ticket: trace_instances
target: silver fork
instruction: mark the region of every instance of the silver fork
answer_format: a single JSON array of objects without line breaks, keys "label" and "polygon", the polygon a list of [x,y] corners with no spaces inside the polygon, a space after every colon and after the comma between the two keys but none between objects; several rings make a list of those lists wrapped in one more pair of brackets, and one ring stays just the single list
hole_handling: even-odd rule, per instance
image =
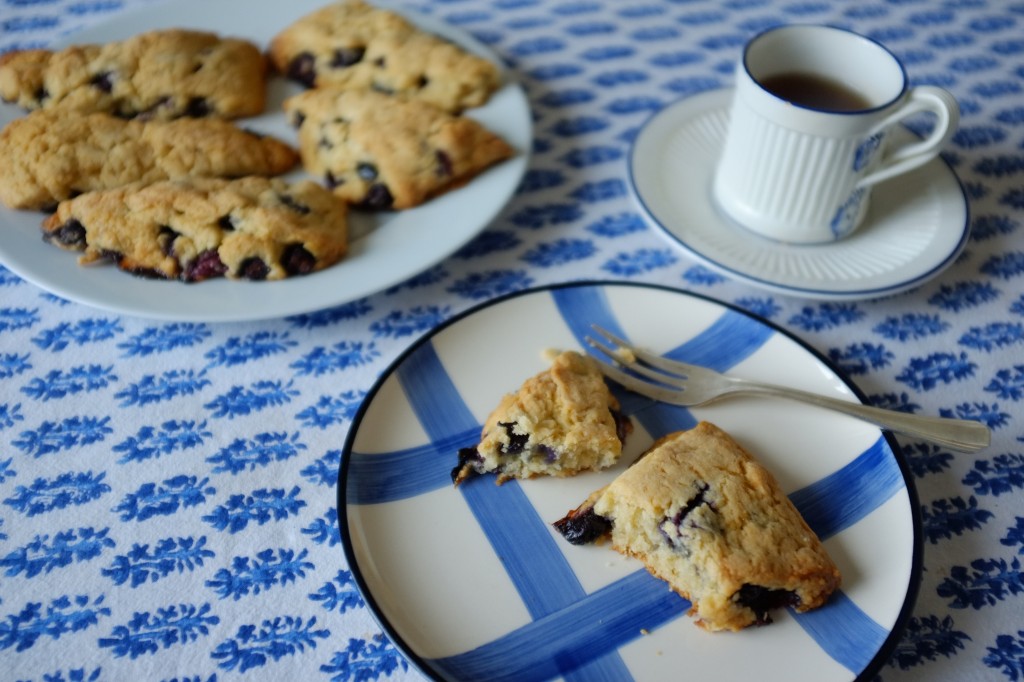
[{"label": "silver fork", "polygon": [[804,391],[728,376],[710,369],[668,359],[634,347],[606,330],[593,324],[594,331],[614,346],[609,346],[588,336],[586,342],[609,357],[613,364],[597,362],[604,375],[631,391],[662,402],[689,407],[704,405],[724,396],[744,393],[774,396],[800,401],[855,417],[884,429],[936,443],[962,452],[975,452],[990,445],[990,432],[987,426],[977,421],[915,415],[853,403]]}]

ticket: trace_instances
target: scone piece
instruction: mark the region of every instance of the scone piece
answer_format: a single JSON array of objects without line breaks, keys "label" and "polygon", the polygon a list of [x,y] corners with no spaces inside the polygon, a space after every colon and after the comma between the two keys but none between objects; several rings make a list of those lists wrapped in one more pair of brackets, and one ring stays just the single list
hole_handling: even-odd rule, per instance
[{"label": "scone piece", "polygon": [[0,98],[28,109],[56,108],[83,113],[106,112],[125,118],[170,119],[185,116],[198,117],[212,115],[229,119],[262,113],[265,105],[267,62],[260,50],[248,41],[222,37],[208,32],[171,29],[143,33],[126,40],[100,45],[76,45],[55,51],[36,49],[16,51],[0,56]]},{"label": "scone piece", "polygon": [[283,142],[240,129],[230,122],[218,119],[180,119],[172,121],[151,121],[125,120],[103,113],[70,117],[55,110],[39,110],[9,123],[0,134],[0,201],[12,208],[51,210],[58,202],[88,191],[107,189],[134,182],[149,183],[192,176],[219,177],[241,177],[249,175],[277,175],[294,168],[299,158],[296,151]]},{"label": "scone piece", "polygon": [[725,432],[710,423],[701,422],[693,429],[664,436],[609,485],[591,495],[586,502],[553,525],[573,544],[589,543],[610,534],[614,550],[642,561],[652,574],[668,582],[672,589],[691,601],[697,624],[708,630],[738,630],[751,625],[770,623],[770,610],[789,605],[802,612],[821,606],[840,583],[840,573],[823,546],[771,474]]},{"label": "scone piece", "polygon": [[496,66],[488,60],[468,52],[456,45],[420,29],[397,13],[375,7],[360,0],[350,0],[330,4],[300,19],[273,38],[269,50],[270,60],[280,72],[308,87],[338,86],[350,89],[372,89],[382,92],[412,96],[454,113],[484,104],[500,85],[500,75]]},{"label": "scone piece", "polygon": [[610,392],[594,360],[575,351],[565,351],[554,357],[550,368],[525,381],[517,392],[505,395],[483,425],[479,446],[460,450],[458,464],[451,473],[456,485],[473,474],[497,473],[496,483],[500,484],[509,479],[539,476],[570,476],[585,471],[605,469],[619,460],[625,439],[632,429],[632,422],[620,413],[618,401]]},{"label": "scone piece", "polygon": [[276,178],[249,177],[235,180],[204,178],[129,185],[107,191],[91,192],[61,203],[43,224],[44,240],[66,249],[83,251],[82,264],[110,258],[123,270],[144,277],[177,278],[191,283],[219,276],[257,280],[277,280],[326,268],[340,260],[347,250],[347,206],[319,184],[307,180],[291,184]]},{"label": "scone piece", "polygon": [[463,184],[491,166],[512,156],[515,152],[508,143],[473,119],[453,115],[421,101],[392,97],[374,91],[351,91],[338,88],[317,88],[288,99],[283,105],[292,123],[298,126],[300,153],[305,170],[324,181],[344,200],[365,209],[405,209],[418,205],[443,192]]}]

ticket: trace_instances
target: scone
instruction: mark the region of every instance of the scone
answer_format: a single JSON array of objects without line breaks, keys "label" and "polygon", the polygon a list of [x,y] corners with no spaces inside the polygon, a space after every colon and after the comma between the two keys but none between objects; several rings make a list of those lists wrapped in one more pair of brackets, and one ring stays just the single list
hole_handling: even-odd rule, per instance
[{"label": "scone", "polygon": [[249,175],[277,175],[294,168],[299,158],[296,151],[281,141],[246,131],[227,121],[212,118],[151,121],[125,120],[103,113],[69,117],[56,110],[38,110],[9,123],[0,134],[0,201],[12,208],[51,210],[58,202],[85,192],[111,188],[132,182],[149,183],[192,176],[219,177],[241,177]]},{"label": "scone", "polygon": [[130,185],[106,191],[92,192],[64,202],[43,223],[44,240],[66,249],[82,251],[81,263],[112,259],[122,270],[145,277],[177,278],[191,283],[219,276],[257,280],[276,280],[317,271],[338,262],[347,250],[347,206],[319,184],[307,180],[291,184],[277,178],[249,177],[235,180],[203,178]]},{"label": "scone", "polygon": [[698,625],[710,630],[738,630],[751,625],[770,623],[770,610],[789,605],[802,612],[821,606],[840,583],[840,573],[820,542],[768,470],[721,429],[703,421],[691,430],[670,434],[657,441],[641,458],[554,526],[568,541],[580,545],[610,535],[614,550],[642,561],[651,573],[668,582],[672,589],[691,601]]},{"label": "scone", "polygon": [[298,127],[299,147],[303,165],[309,173],[324,180],[345,201],[366,209],[405,209],[418,205],[443,192],[461,185],[491,166],[512,156],[515,152],[508,143],[473,119],[454,115],[420,101],[394,97],[371,91],[351,91],[338,88],[316,88],[285,100],[284,107],[291,122]]},{"label": "scone", "polygon": [[212,115],[229,119],[260,114],[265,106],[267,60],[256,46],[245,40],[226,38],[207,32],[171,29],[142,33],[126,40],[100,45],[77,45],[54,51],[39,49],[14,51],[0,56],[0,98],[28,109],[55,108],[83,113],[106,112],[125,118],[166,119]]},{"label": "scone", "polygon": [[500,85],[500,75],[496,66],[488,60],[468,52],[454,44],[422,30],[396,13],[377,8],[360,0],[348,0],[330,4],[300,19],[273,38],[269,51],[271,61],[282,74],[309,87],[337,86],[349,89],[373,89],[381,92],[413,96],[453,113],[484,104]]},{"label": "scone", "polygon": [[483,425],[480,442],[476,447],[460,449],[458,464],[451,473],[456,485],[473,474],[496,473],[498,485],[512,478],[522,479],[537,476],[570,476],[581,472],[604,469],[618,461],[624,441],[632,429],[632,422],[620,413],[618,401],[610,392],[595,360],[574,351],[565,351],[554,357],[550,368],[525,381],[515,393],[505,395]]}]

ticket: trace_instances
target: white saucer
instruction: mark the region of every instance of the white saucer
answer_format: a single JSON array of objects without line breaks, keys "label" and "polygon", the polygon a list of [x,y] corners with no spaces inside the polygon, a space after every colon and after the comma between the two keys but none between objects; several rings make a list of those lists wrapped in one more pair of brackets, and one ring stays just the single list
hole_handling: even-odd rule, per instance
[{"label": "white saucer", "polygon": [[[645,217],[696,258],[722,273],[778,293],[820,299],[860,299],[887,296],[919,286],[951,264],[966,245],[969,230],[967,199],[955,173],[941,158],[933,160],[917,170],[874,188],[866,220],[854,235],[832,245],[792,245],[767,239],[747,230],[720,214],[711,201],[711,182],[727,128],[732,89],[705,92],[674,103],[654,115],[644,126],[634,142],[629,165],[630,183]],[[901,127],[895,131],[895,141],[914,135]]]}]

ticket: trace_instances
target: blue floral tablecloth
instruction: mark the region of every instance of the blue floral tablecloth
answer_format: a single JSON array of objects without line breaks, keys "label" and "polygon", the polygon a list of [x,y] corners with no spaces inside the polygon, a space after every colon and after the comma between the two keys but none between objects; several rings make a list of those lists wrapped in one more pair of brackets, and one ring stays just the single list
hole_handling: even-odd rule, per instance
[{"label": "blue floral tablecloth", "polygon": [[[971,456],[900,438],[916,484],[923,524],[924,566],[920,592],[905,633],[879,677],[884,680],[1024,680],[1024,580],[1020,569],[1024,547],[1024,234],[1024,2],[988,0],[707,0],[441,0],[407,5],[471,32],[507,61],[525,88],[535,115],[535,143],[527,175],[512,201],[475,241],[406,283],[336,308],[270,321],[232,324],[164,322],[122,316],[60,300],[0,266],[0,680],[347,680],[420,679],[420,675],[382,635],[352,580],[340,544],[335,490],[342,445],[361,400],[385,368],[417,337],[462,311],[510,291],[575,279],[623,280],[675,286],[746,308],[800,337],[846,372],[874,404],[920,413],[978,419],[993,428],[992,447]],[[681,97],[729,85],[741,44],[754,33],[779,22],[840,24],[880,40],[904,60],[912,81],[951,89],[962,105],[962,125],[945,155],[969,196],[972,233],[965,251],[951,267],[913,292],[870,301],[819,301],[774,294],[722,276],[693,260],[644,222],[630,194],[626,162],[631,141],[648,116]],[[81,28],[164,0],[0,0],[0,51],[46,45]]]}]

